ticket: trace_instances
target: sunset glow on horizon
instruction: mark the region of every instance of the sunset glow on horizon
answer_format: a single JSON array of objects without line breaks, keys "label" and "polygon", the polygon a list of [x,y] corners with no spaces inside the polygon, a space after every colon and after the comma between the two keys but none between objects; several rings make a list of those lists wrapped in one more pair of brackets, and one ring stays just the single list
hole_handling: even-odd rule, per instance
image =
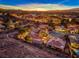
[{"label": "sunset glow on horizon", "polygon": [[18,5],[14,6],[8,5],[2,5],[1,3],[0,8],[9,9],[16,9],[23,10],[36,11],[43,11],[56,10],[65,10],[74,8],[78,8],[78,6],[68,6],[55,4],[30,4]]}]

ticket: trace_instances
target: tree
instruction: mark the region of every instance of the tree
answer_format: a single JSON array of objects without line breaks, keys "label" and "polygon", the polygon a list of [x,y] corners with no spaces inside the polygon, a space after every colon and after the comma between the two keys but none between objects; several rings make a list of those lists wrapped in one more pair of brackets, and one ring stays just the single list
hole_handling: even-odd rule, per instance
[{"label": "tree", "polygon": [[6,23],[7,29],[14,29],[15,27],[15,25],[11,19],[9,19]]},{"label": "tree", "polygon": [[61,21],[61,25],[65,27],[66,29],[67,27],[68,22],[69,23],[68,19],[62,19]]},{"label": "tree", "polygon": [[48,26],[52,28],[52,29],[56,29],[55,28],[53,21],[54,20],[49,20],[48,22]]}]

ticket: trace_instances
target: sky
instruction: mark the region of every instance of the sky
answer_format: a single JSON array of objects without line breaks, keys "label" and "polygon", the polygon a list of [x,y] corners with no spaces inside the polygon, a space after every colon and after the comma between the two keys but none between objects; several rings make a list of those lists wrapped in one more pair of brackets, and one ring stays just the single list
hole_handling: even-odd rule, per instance
[{"label": "sky", "polygon": [[60,4],[72,6],[78,6],[79,4],[79,0],[0,0],[0,4],[15,5],[26,4],[33,4],[37,3],[42,4]]},{"label": "sky", "polygon": [[[0,5],[9,5],[7,6],[11,8],[13,6],[14,8],[14,6],[23,8],[26,9],[24,8],[31,9],[39,9],[37,10],[41,9],[43,10],[44,9],[48,9],[46,10],[52,9],[50,10],[54,9],[63,9],[75,7],[79,7],[79,0],[0,0]],[[51,7],[52,7],[52,8],[51,9]],[[56,8],[56,7],[57,7],[58,8]]]}]

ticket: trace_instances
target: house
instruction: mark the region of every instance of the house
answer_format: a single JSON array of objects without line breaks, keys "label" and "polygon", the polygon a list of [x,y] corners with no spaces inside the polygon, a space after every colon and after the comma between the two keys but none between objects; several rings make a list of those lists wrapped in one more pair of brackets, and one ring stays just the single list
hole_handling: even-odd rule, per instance
[{"label": "house", "polygon": [[53,16],[52,19],[54,21],[52,21],[54,25],[60,25],[61,23],[61,18],[56,16]]}]

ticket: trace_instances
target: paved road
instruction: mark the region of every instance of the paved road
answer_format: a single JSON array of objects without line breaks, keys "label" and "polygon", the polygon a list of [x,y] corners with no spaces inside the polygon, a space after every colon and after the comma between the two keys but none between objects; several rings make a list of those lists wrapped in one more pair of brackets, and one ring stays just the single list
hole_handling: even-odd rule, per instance
[{"label": "paved road", "polygon": [[[15,31],[15,32],[11,32],[4,34],[5,33],[1,34],[0,35],[0,57],[30,57],[30,58],[34,57],[38,58],[38,57],[42,58],[42,57],[46,58],[50,57],[51,59],[51,57],[56,58],[61,57],[66,57],[62,55],[64,54],[58,52],[56,51],[51,50],[53,51],[48,51],[50,50],[43,48],[45,49],[41,49],[35,46],[24,42],[13,38],[13,35],[18,32]],[[59,54],[63,54],[61,55]]]}]

